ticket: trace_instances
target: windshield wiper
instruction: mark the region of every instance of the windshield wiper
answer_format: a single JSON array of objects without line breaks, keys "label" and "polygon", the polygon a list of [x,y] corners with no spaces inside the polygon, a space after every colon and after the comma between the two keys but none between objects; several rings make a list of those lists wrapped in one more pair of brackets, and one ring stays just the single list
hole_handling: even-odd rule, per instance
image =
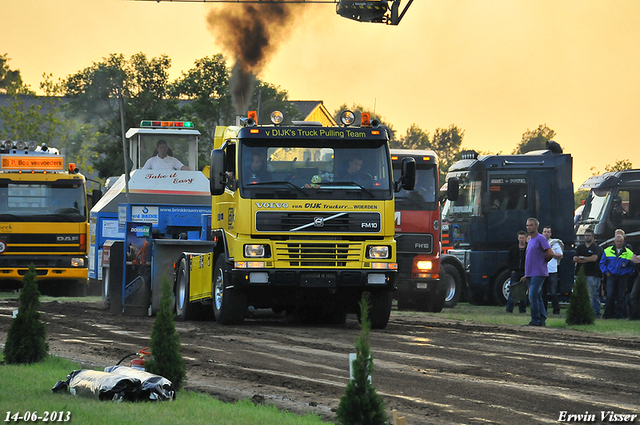
[{"label": "windshield wiper", "polygon": [[270,181],[268,182],[258,182],[247,185],[245,185],[245,188],[250,188],[254,186],[264,186],[275,185],[279,184],[288,186],[293,188],[308,197],[310,195],[304,191],[300,188],[289,181]]},{"label": "windshield wiper", "polygon": [[3,213],[1,214],[0,215],[0,219],[3,221],[27,221],[26,217],[7,213]]},{"label": "windshield wiper", "polygon": [[353,181],[345,181],[339,182],[333,181],[335,182],[324,182],[320,183],[320,188],[324,187],[325,186],[338,186],[342,185],[349,186],[356,186],[373,198],[375,197],[375,195],[367,189],[358,183]]},{"label": "windshield wiper", "polygon": [[587,219],[585,220],[580,220],[579,219],[578,224],[593,224],[598,223],[601,221],[597,219]]},{"label": "windshield wiper", "polygon": [[47,222],[51,221],[52,222],[59,221],[74,222],[78,222],[77,218],[84,218],[80,213],[70,214],[56,214],[50,213],[48,214],[44,214],[31,216],[33,221],[41,221],[39,220],[45,217]]}]

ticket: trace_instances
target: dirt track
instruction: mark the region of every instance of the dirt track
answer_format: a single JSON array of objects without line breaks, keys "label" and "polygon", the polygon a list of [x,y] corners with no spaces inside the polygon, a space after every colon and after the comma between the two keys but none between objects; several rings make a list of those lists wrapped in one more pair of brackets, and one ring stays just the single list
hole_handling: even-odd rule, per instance
[{"label": "dirt track", "polygon": [[[640,338],[607,337],[555,329],[471,324],[423,316],[410,317],[394,314],[387,328],[372,332],[370,341],[375,363],[373,382],[389,409],[396,409],[411,424],[521,424],[558,423],[561,410],[571,414],[596,414],[597,423],[601,423],[601,412],[613,411],[617,414],[640,414],[640,358]],[[213,322],[176,322],[182,343],[182,353],[188,365],[188,388],[205,391],[225,401],[254,397],[298,413],[314,412],[330,422],[348,380],[348,354],[352,352],[359,330],[357,321],[350,317],[345,325],[337,327],[309,325],[270,316],[248,320],[242,326],[220,326]],[[46,323],[51,353],[82,363],[87,367],[101,367],[114,364],[123,357],[148,345],[153,318],[112,315],[95,303],[67,303],[49,302],[42,305],[43,319]],[[0,301],[0,344],[4,342],[17,301]]]}]

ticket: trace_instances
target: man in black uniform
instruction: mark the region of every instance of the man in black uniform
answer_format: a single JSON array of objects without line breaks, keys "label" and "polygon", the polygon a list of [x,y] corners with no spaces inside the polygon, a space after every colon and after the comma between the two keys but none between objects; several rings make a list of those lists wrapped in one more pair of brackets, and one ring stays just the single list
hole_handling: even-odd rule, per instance
[{"label": "man in black uniform", "polygon": [[601,318],[601,309],[600,290],[602,274],[599,265],[602,254],[602,249],[595,241],[593,229],[587,229],[584,234],[584,244],[579,246],[576,250],[576,254],[573,259],[576,266],[576,275],[581,267],[583,267],[592,304],[596,318]]},{"label": "man in black uniform", "polygon": [[[511,275],[510,285],[518,283],[524,275],[525,261],[527,242],[527,235],[525,231],[519,231],[517,235],[518,239],[518,243],[510,248],[508,252],[508,265]],[[510,291],[506,307],[506,312],[513,313],[514,301],[512,291]],[[526,313],[526,299],[518,302],[519,309],[520,313]]]}]

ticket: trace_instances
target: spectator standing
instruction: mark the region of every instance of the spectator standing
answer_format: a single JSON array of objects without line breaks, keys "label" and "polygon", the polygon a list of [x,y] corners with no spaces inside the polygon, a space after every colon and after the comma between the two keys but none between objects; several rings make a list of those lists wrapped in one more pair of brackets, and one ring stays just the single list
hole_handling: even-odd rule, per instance
[{"label": "spectator standing", "polygon": [[546,239],[550,246],[553,252],[553,257],[548,261],[547,265],[549,274],[545,281],[543,289],[543,301],[546,312],[549,297],[551,300],[554,315],[560,315],[560,307],[558,297],[558,266],[560,261],[563,257],[564,243],[559,239],[551,238],[552,232],[552,228],[549,226],[544,226],[542,234]]},{"label": "spectator standing", "polygon": [[[525,231],[519,231],[517,235],[518,243],[509,248],[507,261],[509,269],[511,272],[510,285],[521,280],[524,275],[527,243],[527,235]],[[512,313],[514,308],[514,303],[512,291],[510,291],[507,302],[506,309],[507,312]],[[526,300],[520,300],[518,303],[520,313],[526,313]]]},{"label": "spectator standing", "polygon": [[602,272],[606,277],[606,293],[604,319],[615,318],[624,318],[626,315],[625,296],[628,278],[633,272],[635,268],[632,261],[633,253],[625,244],[624,236],[617,234],[614,239],[614,245],[609,247],[604,250],[600,263],[600,268]]},{"label": "spectator standing", "polygon": [[542,286],[548,274],[547,262],[553,257],[553,252],[549,244],[544,236],[538,232],[539,222],[536,218],[530,217],[526,222],[526,226],[527,232],[530,238],[527,245],[525,264],[525,279],[529,279],[529,297],[531,313],[531,320],[528,326],[546,326],[546,313],[542,298]]},{"label": "spectator standing", "polygon": [[600,296],[601,276],[602,276],[599,264],[603,252],[601,247],[595,241],[593,229],[587,229],[584,234],[584,244],[580,245],[576,250],[576,254],[573,259],[576,266],[576,275],[580,269],[584,267],[584,271],[594,313],[596,318],[601,318],[601,303]]}]

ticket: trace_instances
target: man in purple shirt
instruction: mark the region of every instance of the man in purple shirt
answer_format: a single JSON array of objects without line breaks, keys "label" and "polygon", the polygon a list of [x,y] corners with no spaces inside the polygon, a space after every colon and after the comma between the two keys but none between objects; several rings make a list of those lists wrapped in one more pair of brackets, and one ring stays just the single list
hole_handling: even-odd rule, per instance
[{"label": "man in purple shirt", "polygon": [[548,274],[547,262],[553,257],[553,251],[545,237],[538,232],[539,221],[534,217],[527,219],[526,224],[527,232],[530,238],[528,242],[525,261],[525,275],[522,279],[529,279],[529,296],[531,315],[531,322],[527,325],[532,326],[546,326],[546,312],[542,296],[542,286]]}]

